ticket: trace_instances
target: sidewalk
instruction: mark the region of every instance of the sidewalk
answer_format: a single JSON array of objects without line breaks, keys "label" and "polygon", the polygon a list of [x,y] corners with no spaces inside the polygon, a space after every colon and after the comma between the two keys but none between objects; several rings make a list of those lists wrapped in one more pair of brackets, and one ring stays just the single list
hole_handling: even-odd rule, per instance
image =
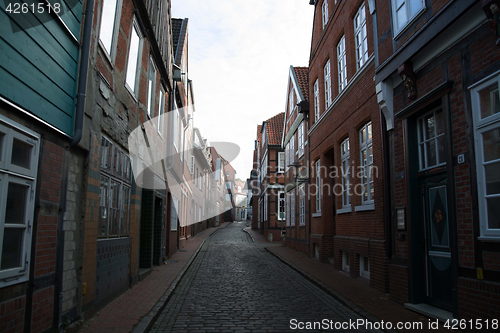
[{"label": "sidewalk", "polygon": [[201,247],[206,238],[219,229],[227,226],[230,222],[224,222],[219,227],[209,228],[204,230],[187,241],[184,247],[178,251],[168,260],[166,265],[154,266],[152,272],[144,280],[140,281],[117,298],[101,310],[81,327],[78,332],[81,333],[104,333],[112,332],[116,333],[137,332],[143,332],[147,330],[148,325],[154,321],[154,315],[160,312],[163,304],[167,301],[169,296],[174,290],[176,285]]},{"label": "sidewalk", "polygon": [[[256,242],[270,244],[266,248],[266,250],[296,270],[301,274],[327,292],[355,311],[372,321],[376,321],[393,322],[395,327],[397,322],[410,323],[422,322],[423,328],[417,332],[449,332],[440,325],[440,329],[434,329],[432,330],[428,328],[429,318],[409,310],[403,306],[389,299],[389,296],[375,289],[359,279],[355,279],[336,269],[330,264],[326,263],[322,263],[315,259],[309,257],[303,253],[288,247],[277,246],[276,243],[271,243],[267,242],[266,238],[257,231],[250,228],[245,228],[244,231],[248,233]],[[407,332],[418,330],[403,330],[398,331]],[[433,323],[437,320],[431,319]]]}]

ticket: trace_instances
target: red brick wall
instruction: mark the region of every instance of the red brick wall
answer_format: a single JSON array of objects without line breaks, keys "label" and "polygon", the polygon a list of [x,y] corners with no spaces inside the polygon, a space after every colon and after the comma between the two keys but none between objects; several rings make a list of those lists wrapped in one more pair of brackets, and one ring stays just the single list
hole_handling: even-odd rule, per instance
[{"label": "red brick wall", "polygon": [[53,314],[54,300],[54,288],[53,286],[37,291],[33,295],[33,301],[32,324],[32,332],[35,333],[42,332],[51,327],[52,325]]},{"label": "red brick wall", "polygon": [[498,283],[477,280],[460,277],[457,282],[459,309],[460,316],[461,318],[480,319],[500,319],[500,284]]},{"label": "red brick wall", "polygon": [[6,333],[21,332],[24,326],[25,302],[25,295],[20,297],[16,298],[0,303],[0,332]]}]

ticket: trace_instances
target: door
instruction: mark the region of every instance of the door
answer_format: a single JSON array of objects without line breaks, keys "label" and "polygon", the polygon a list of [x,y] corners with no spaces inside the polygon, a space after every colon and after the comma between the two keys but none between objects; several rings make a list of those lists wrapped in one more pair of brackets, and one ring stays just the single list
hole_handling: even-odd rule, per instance
[{"label": "door", "polygon": [[423,220],[424,247],[425,265],[425,295],[426,303],[451,310],[452,302],[452,258],[450,236],[450,225],[448,197],[447,173],[425,178],[421,183],[421,205]]}]

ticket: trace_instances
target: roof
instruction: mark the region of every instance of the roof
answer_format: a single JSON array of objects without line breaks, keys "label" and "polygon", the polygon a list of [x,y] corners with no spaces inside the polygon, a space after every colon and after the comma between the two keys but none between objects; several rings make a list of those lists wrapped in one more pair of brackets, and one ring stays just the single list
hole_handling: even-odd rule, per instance
[{"label": "roof", "polygon": [[177,18],[172,18],[172,35],[173,43],[174,57],[174,61],[176,65],[180,65],[181,59],[182,50],[186,42],[187,36],[187,28],[188,18],[183,19]]},{"label": "roof", "polygon": [[267,122],[266,130],[268,139],[268,144],[271,145],[281,145],[282,132],[283,128],[285,113],[283,112],[265,121]]},{"label": "roof", "polygon": [[262,140],[262,135],[261,133],[262,129],[262,125],[258,125],[257,128],[257,141],[260,143]]},{"label": "roof", "polygon": [[308,67],[293,67],[296,75],[299,86],[300,89],[305,100],[308,101],[308,75],[309,71]]}]

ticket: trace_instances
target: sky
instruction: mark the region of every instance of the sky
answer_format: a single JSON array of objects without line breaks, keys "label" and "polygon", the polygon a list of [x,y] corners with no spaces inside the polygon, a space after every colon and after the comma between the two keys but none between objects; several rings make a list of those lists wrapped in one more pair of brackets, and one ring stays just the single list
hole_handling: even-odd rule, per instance
[{"label": "sky", "polygon": [[195,106],[194,125],[209,142],[230,142],[240,146],[240,154],[230,163],[237,171],[236,177],[245,180],[249,177],[252,166],[254,143],[257,132],[257,125],[279,113],[285,111],[289,70],[290,66],[308,66],[312,31],[313,11],[314,7],[305,0],[172,0],[172,18],[189,18],[188,31],[188,78],[192,80]]}]

